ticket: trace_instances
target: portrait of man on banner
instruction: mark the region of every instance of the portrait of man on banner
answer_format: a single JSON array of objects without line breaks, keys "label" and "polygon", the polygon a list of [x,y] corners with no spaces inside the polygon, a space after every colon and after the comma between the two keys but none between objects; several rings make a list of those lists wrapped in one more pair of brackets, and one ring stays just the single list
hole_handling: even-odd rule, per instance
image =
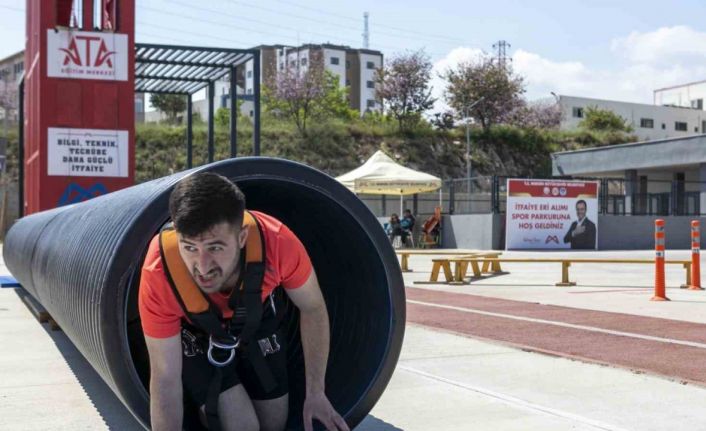
[{"label": "portrait of man on banner", "polygon": [[588,219],[587,214],[587,204],[585,200],[581,199],[576,202],[576,212],[577,220],[572,223],[564,238],[564,243],[571,243],[571,249],[596,249],[596,228],[595,223]]}]

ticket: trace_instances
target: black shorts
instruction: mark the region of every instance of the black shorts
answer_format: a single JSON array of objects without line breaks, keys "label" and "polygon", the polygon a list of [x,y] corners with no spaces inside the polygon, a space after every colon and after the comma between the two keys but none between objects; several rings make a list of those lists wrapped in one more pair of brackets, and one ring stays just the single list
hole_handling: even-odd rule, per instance
[{"label": "black shorts", "polygon": [[[221,393],[241,383],[252,400],[268,400],[278,398],[288,393],[287,357],[285,339],[279,332],[274,335],[280,347],[279,351],[266,355],[265,360],[276,380],[276,386],[270,393],[264,390],[247,357],[238,354],[232,363],[222,368],[222,376]],[[183,328],[182,333],[183,360],[182,373],[182,380],[185,394],[198,406],[205,405],[209,386],[215,367],[209,363],[206,353],[206,348],[199,343],[193,342],[196,338],[190,330]]]}]

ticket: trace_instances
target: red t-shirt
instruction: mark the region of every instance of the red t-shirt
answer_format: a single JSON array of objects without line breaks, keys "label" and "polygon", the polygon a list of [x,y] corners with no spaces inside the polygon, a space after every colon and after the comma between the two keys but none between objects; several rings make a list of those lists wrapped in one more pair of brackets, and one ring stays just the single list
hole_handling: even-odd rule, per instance
[{"label": "red t-shirt", "polygon": [[[139,290],[139,308],[144,334],[154,338],[168,338],[181,332],[181,320],[185,315],[165,275],[160,254],[159,234],[152,239],[142,268]],[[309,257],[303,245],[290,229],[273,217],[254,211],[250,211],[259,223],[263,233],[266,255],[266,267],[262,292],[263,302],[277,286],[281,285],[286,289],[295,289],[302,286],[310,276],[312,267]],[[209,294],[209,299],[219,307],[225,318],[230,318],[234,312],[227,306],[230,295],[219,293]]]}]

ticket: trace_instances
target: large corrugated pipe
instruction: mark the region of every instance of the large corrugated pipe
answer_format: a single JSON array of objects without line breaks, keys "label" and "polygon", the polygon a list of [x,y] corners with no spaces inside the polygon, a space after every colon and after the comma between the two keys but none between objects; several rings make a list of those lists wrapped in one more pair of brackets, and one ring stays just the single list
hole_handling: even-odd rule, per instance
[{"label": "large corrugated pipe", "polygon": [[[387,385],[398,359],[404,331],[405,309],[403,281],[395,254],[377,220],[357,197],[329,176],[298,163],[272,158],[240,158],[219,162],[132,187],[71,206],[63,207],[22,218],[8,232],[3,250],[6,265],[27,291],[43,305],[99,374],[141,423],[149,425],[148,362],[138,314],[137,297],[140,269],[149,241],[168,219],[168,197],[175,183],[191,173],[207,171],[219,173],[236,182],[245,193],[248,208],[262,211],[277,217],[290,227],[304,243],[311,257],[325,297],[331,321],[331,346],[326,383],[328,395],[336,409],[343,414],[350,425],[355,426],[367,415]],[[291,305],[286,323],[290,340],[290,429],[300,429],[304,386],[303,360],[297,329],[298,315]]]}]

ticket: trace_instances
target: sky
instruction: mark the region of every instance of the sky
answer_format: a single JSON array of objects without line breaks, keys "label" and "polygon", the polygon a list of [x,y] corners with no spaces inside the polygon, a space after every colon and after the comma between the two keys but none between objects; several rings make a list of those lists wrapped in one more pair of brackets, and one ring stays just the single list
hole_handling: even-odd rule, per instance
[{"label": "sky", "polygon": [[[484,53],[493,55],[493,43],[506,40],[514,71],[525,78],[527,100],[548,99],[551,93],[653,104],[653,89],[706,79],[706,0],[647,1],[619,0],[562,0],[495,0],[491,1],[461,0],[362,0],[354,1],[290,0],[214,0],[195,2],[191,0],[136,0],[136,38],[137,42],[244,48],[265,44],[335,43],[363,48],[363,13],[369,12],[370,48],[380,50],[387,59],[408,51],[424,50],[434,65],[433,94],[443,98],[444,81],[438,75],[462,61],[471,60]],[[25,0],[0,0],[0,59],[23,49],[25,35],[24,22]]]}]

